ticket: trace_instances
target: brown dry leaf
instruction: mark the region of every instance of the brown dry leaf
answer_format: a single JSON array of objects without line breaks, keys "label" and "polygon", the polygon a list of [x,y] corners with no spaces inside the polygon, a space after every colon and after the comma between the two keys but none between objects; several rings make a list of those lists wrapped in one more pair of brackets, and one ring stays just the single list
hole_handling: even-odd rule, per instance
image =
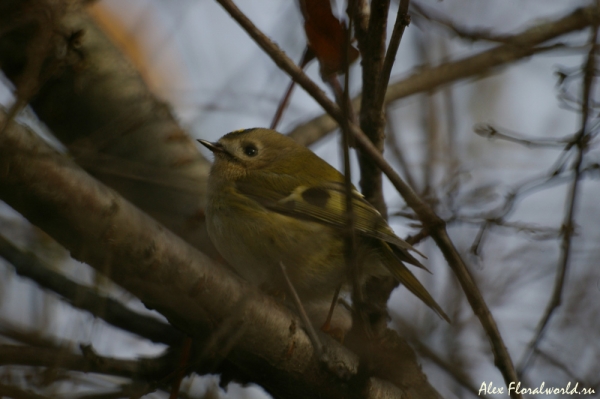
[{"label": "brown dry leaf", "polygon": [[[336,74],[344,72],[344,48],[345,42],[346,26],[333,15],[330,0],[300,0],[300,5],[305,22],[304,26],[307,37],[309,48],[313,51],[320,63],[321,69],[321,74],[324,80]],[[358,57],[359,53],[357,49],[351,46],[348,49],[349,63],[354,62]]]}]

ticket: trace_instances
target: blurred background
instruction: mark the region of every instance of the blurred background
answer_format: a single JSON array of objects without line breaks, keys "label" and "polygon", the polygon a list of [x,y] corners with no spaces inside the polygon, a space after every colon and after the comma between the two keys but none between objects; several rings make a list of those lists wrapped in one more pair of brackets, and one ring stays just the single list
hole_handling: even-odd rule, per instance
[{"label": "blurred background", "polygon": [[[548,49],[419,93],[388,102],[385,157],[448,224],[449,235],[464,258],[490,308],[525,386],[565,387],[569,383],[600,391],[598,368],[600,356],[600,241],[598,195],[598,90],[592,85],[588,150],[584,153],[578,180],[573,171],[579,148],[566,145],[581,128],[581,104],[584,70],[590,47],[590,28],[543,43]],[[134,64],[153,93],[168,106],[189,136],[214,141],[231,130],[269,126],[290,80],[216,2],[203,0],[98,0],[88,6],[95,20]],[[495,365],[488,340],[449,267],[434,242],[426,237],[416,247],[427,255],[426,266],[434,273],[414,272],[454,321],[449,326],[401,287],[390,298],[391,324],[416,349],[430,382],[445,398],[476,396],[483,381],[499,388],[505,384]],[[475,0],[411,1],[411,23],[404,34],[390,80],[391,85],[418,74],[420,70],[473,56],[503,44],[505,39],[534,26],[559,20],[591,1],[537,0],[507,0],[500,2]],[[133,359],[160,354],[166,348],[113,327],[64,302],[29,279],[17,275],[12,265],[0,258],[0,341],[11,342],[13,334],[34,333],[62,344],[89,343],[101,355]],[[5,204],[0,201],[0,233],[23,250],[34,252],[56,271],[139,312],[164,320],[158,313],[147,310],[135,297],[102,278],[87,266],[71,259],[67,251]],[[273,0],[237,1],[239,8],[292,59],[299,63],[306,45],[302,15],[296,2]],[[0,381],[19,383],[50,396],[68,393],[73,397],[104,390],[123,383],[119,378],[84,374],[44,381],[40,372],[16,366],[4,366],[0,368]],[[184,397],[260,398],[269,397],[260,387],[229,384],[225,390],[218,387],[219,376],[191,377],[182,382]],[[308,125],[324,111],[303,89],[296,87],[277,129],[286,134]],[[415,216],[385,177],[384,190],[392,227],[401,238],[419,232]],[[338,169],[342,169],[339,129],[311,143],[310,148]],[[26,109],[18,117],[61,151],[68,151],[35,116],[33,110]],[[563,301],[553,310],[541,336],[537,331],[557,287],[555,279],[564,267],[566,280],[558,286]],[[360,60],[351,66],[350,83],[352,97],[361,92]],[[4,78],[0,91],[1,105],[9,108],[15,98],[12,84]],[[572,197],[574,232],[565,256],[564,230]],[[321,81],[316,60],[305,71],[332,98],[331,89]],[[334,13],[345,19],[345,2],[333,2]],[[388,28],[391,34],[398,4],[392,0]],[[169,394],[157,392],[144,397],[161,399]],[[353,176],[358,187],[358,165],[353,162]],[[198,148],[208,160],[212,158],[204,148]]]}]

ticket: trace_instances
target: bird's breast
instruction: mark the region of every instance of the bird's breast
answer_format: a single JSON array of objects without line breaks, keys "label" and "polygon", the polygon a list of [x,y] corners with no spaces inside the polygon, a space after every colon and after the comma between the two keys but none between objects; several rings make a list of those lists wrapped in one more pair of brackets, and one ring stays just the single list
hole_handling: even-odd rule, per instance
[{"label": "bird's breast", "polygon": [[210,198],[207,209],[207,228],[211,239],[221,254],[242,277],[254,284],[268,287],[275,290],[284,289],[280,267],[280,263],[284,264],[291,280],[300,294],[306,297],[313,297],[322,291],[327,295],[340,283],[344,275],[343,240],[337,231],[330,227],[322,224],[281,214],[265,208],[253,200],[231,191],[226,197],[217,195]]}]

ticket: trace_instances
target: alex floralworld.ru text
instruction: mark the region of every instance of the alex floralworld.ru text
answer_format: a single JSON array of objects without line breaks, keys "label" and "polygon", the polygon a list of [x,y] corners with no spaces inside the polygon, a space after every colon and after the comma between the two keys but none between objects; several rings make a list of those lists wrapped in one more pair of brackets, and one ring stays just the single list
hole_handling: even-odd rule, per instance
[{"label": "alex floralworld.ru text", "polygon": [[507,389],[504,387],[495,387],[492,382],[487,383],[483,382],[479,388],[478,395],[504,394],[505,392],[509,395],[514,392],[518,394],[543,394],[552,395],[560,394],[564,395],[589,394],[593,394],[596,392],[592,389],[583,388],[579,391],[578,387],[578,382],[571,388],[571,382],[567,383],[566,387],[559,388],[555,387],[545,387],[545,382],[542,382],[540,386],[535,388],[522,388],[520,383],[511,382]]}]

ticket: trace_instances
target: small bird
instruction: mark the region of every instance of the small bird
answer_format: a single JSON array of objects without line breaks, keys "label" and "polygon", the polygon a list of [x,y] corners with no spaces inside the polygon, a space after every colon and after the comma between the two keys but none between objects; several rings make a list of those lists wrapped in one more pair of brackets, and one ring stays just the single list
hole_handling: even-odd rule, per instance
[{"label": "small bird", "polygon": [[[307,303],[331,300],[338,286],[342,285],[347,289],[350,285],[344,253],[347,223],[346,210],[346,191],[343,175],[311,151],[288,137],[272,130],[256,128],[231,132],[215,142],[197,140],[212,152],[215,158],[208,181],[207,226],[209,236],[220,253],[244,279],[271,292],[281,292],[287,287],[279,265],[284,263],[290,280],[301,299]],[[425,268],[407,250],[416,251],[412,246],[395,235],[382,216],[353,186],[352,199],[356,245],[353,253],[362,270],[362,283],[370,276],[386,276],[390,274],[444,319],[449,320],[441,308],[406,266],[404,262]]]}]

